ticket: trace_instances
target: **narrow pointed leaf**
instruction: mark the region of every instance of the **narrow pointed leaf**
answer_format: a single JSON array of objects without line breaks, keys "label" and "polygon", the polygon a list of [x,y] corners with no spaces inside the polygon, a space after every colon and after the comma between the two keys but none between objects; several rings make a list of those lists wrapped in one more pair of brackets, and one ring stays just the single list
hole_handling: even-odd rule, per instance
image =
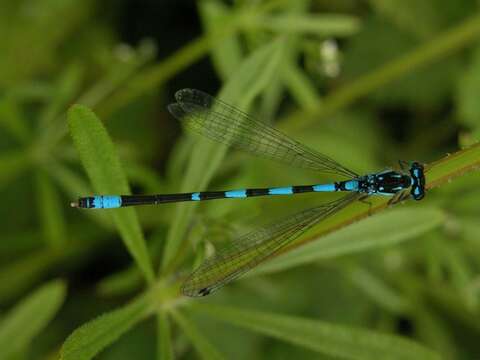
[{"label": "narrow pointed leaf", "polygon": [[[236,33],[233,33],[221,42],[212,47],[211,52],[212,61],[217,72],[224,81],[228,79],[236,70],[240,66],[242,58],[242,51],[240,42]],[[224,23],[232,20],[232,15],[225,4],[218,0],[210,1],[199,2],[199,12],[202,19],[203,25],[207,32],[213,32]]]},{"label": "narrow pointed leaf", "polygon": [[66,241],[66,225],[62,207],[60,203],[60,198],[56,188],[53,185],[52,181],[43,173],[39,172],[37,175],[36,187],[37,185],[37,207],[45,241],[53,248],[58,248],[62,243]]},{"label": "narrow pointed leaf", "polygon": [[[421,235],[441,225],[445,220],[445,215],[441,210],[434,208],[416,207],[409,207],[387,211],[341,229],[316,240],[301,246],[267,263],[256,271],[263,273],[281,271],[291,267],[348,254],[376,249],[394,245]],[[312,230],[311,234],[316,232]]]},{"label": "narrow pointed leaf", "polygon": [[27,126],[27,122],[21,111],[21,105],[9,96],[5,96],[0,102],[0,128],[9,132],[15,139],[21,143],[27,143],[29,139],[30,132]]},{"label": "narrow pointed leaf", "polygon": [[215,349],[195,326],[194,324],[181,314],[178,312],[173,312],[172,314],[174,319],[180,327],[190,340],[202,359],[209,360],[218,360],[223,358],[216,348]]},{"label": "narrow pointed leaf", "polygon": [[[104,126],[92,111],[85,106],[75,105],[68,111],[68,120],[69,130],[83,165],[92,183],[94,190],[99,194],[121,195],[130,194],[130,189],[124,172],[114,146]],[[113,220],[127,248],[143,272],[148,281],[153,281],[153,272],[144,237],[135,210],[131,208],[123,208],[110,211]],[[78,194],[81,196],[86,194]]]},{"label": "narrow pointed leaf", "polygon": [[222,321],[231,323],[237,326],[259,333],[336,358],[347,359],[425,359],[440,359],[440,355],[422,345],[407,339],[374,331],[340,325],[298,317],[255,311],[246,310],[223,306],[205,305],[196,304],[191,309],[204,312]]},{"label": "narrow pointed leaf", "polygon": [[100,316],[76,329],[66,340],[61,349],[61,360],[84,360],[91,359],[106,347],[116,341],[122,335],[147,316],[149,312],[147,298],[141,297],[128,305]]},{"label": "narrow pointed leaf", "polygon": [[[49,165],[48,170],[50,176],[65,193],[74,198],[80,194],[87,194],[92,192],[90,187],[84,179],[85,178],[79,176],[78,174],[62,164],[58,163],[53,163]],[[88,211],[83,213],[92,220],[96,222],[103,227],[107,229],[112,229],[114,226],[111,218],[107,212],[96,212]]]},{"label": "narrow pointed leaf", "polygon": [[157,360],[174,360],[173,347],[171,335],[171,327],[168,315],[162,312],[157,315],[157,331],[158,335],[157,346]]},{"label": "narrow pointed leaf", "polygon": [[328,36],[346,36],[351,35],[358,31],[360,26],[358,19],[352,16],[328,14],[330,15],[288,14],[282,14],[280,15],[272,15],[259,17],[255,19],[255,26],[272,31],[279,32],[312,34],[325,37]]},{"label": "narrow pointed leaf", "polygon": [[54,281],[44,285],[25,298],[4,316],[0,322],[0,340],[1,358],[8,358],[23,349],[45,328],[55,315],[64,301],[66,290],[64,283],[60,281]]},{"label": "narrow pointed leaf", "polygon": [[0,190],[7,185],[27,169],[30,164],[30,160],[28,152],[23,151],[12,151],[8,152],[4,151],[0,156]]}]

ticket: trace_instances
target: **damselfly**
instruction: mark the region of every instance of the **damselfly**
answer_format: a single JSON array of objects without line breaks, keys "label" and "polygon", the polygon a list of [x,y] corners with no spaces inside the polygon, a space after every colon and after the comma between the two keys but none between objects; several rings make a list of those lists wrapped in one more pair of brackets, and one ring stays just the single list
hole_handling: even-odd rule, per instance
[{"label": "damselfly", "polygon": [[346,196],[334,201],[306,210],[242,236],[233,241],[214,256],[206,260],[187,278],[182,287],[183,293],[188,296],[205,296],[237,278],[260,263],[278,252],[318,222],[336,213],[353,202],[372,195],[392,196],[391,202],[395,202],[411,197],[416,200],[421,200],[425,194],[425,178],[423,165],[417,162],[408,163],[400,162],[401,172],[390,169],[375,173],[360,175],[338,163],[329,157],[309,148],[248,114],[201,91],[193,89],[182,89],[175,94],[176,103],[168,105],[169,112],[178,119],[188,128],[216,141],[257,155],[276,160],[298,167],[341,176],[347,180],[320,184],[265,188],[258,188],[173,194],[141,195],[99,195],[79,198],[78,202],[72,203],[72,207],[103,209],[137,205],[154,204],[188,201],[198,201],[229,198],[240,199],[258,196],[287,195],[311,192],[349,192]]}]

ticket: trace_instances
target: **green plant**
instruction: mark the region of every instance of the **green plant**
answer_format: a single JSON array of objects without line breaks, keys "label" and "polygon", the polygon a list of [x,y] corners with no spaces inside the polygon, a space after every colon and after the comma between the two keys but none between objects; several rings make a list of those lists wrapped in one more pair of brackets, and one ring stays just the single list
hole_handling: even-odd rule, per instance
[{"label": "green plant", "polygon": [[[479,66],[476,38],[480,32],[480,21],[473,1],[463,0],[453,7],[447,0],[429,0],[419,4],[397,0],[368,2],[368,10],[359,9],[355,2],[343,1],[333,5],[318,1],[238,1],[229,7],[219,0],[199,1],[197,5],[204,33],[170,56],[157,62],[152,42],[143,42],[135,49],[116,45],[115,32],[108,21],[95,21],[96,4],[29,0],[21,6],[8,0],[0,13],[0,31],[9,37],[0,47],[0,171],[2,242],[0,246],[0,301],[5,307],[17,302],[0,317],[1,353],[11,359],[52,357],[66,359],[129,358],[130,351],[143,358],[190,358],[194,350],[200,358],[316,358],[320,356],[352,359],[389,358],[475,358],[478,332],[478,202],[480,195],[478,187],[480,108],[476,100]],[[403,158],[427,162],[427,198],[420,203],[407,202],[387,210],[387,200],[372,197],[371,218],[365,204],[354,204],[332,218],[318,224],[272,260],[210,298],[195,300],[181,298],[178,287],[183,277],[215,247],[239,233],[328,198],[312,196],[289,199],[236,200],[99,211],[68,209],[69,200],[91,193],[126,194],[135,191],[160,193],[243,187],[309,183],[315,174],[294,170],[227,150],[205,139],[181,134],[166,156],[158,156],[167,149],[168,116],[164,105],[170,101],[156,91],[207,54],[222,85],[218,96],[269,121],[279,118],[277,127],[361,173],[374,170]],[[341,70],[339,78],[329,79],[322,70],[321,47],[331,38],[341,39],[336,61]],[[68,293],[63,281],[50,282],[25,295],[53,275],[71,280]],[[86,286],[76,277],[94,270],[101,272]],[[46,44],[29,49],[25,44]],[[390,113],[402,115],[391,121]]]}]

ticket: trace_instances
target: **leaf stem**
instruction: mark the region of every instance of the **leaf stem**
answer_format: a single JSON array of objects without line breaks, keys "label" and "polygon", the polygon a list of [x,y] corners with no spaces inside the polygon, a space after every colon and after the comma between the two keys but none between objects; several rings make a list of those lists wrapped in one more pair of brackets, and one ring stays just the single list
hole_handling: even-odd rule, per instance
[{"label": "leaf stem", "polygon": [[214,31],[205,34],[197,38],[160,63],[151,67],[140,73],[121,89],[115,93],[101,105],[96,110],[100,117],[105,118],[123,106],[164,83],[175,75],[203,57],[214,46],[218,46],[219,43],[226,38],[233,35],[249,22],[248,21],[252,14],[258,15],[270,11],[283,4],[286,0],[273,0],[257,7],[248,9],[226,18],[224,24]]},{"label": "leaf stem", "polygon": [[304,110],[299,110],[294,112],[281,121],[285,127],[292,127],[299,128],[308,126],[313,122],[331,115],[337,111],[350,105],[357,100],[367,95],[373,91],[407,74],[439,59],[463,48],[473,42],[477,41],[480,34],[480,15],[476,14],[459,25],[441,34],[435,39],[386,64],[382,67],[373,72],[363,76],[336,91],[332,94],[323,99],[322,103],[317,104],[315,108]]},{"label": "leaf stem", "polygon": [[[470,147],[459,151],[453,154],[448,154],[441,159],[430,164],[425,164],[426,180],[426,189],[429,190],[446,184],[457,178],[465,175],[470,172],[480,169],[480,142]],[[317,239],[322,236],[344,227],[385,209],[390,206],[389,202],[390,198],[380,197],[371,197],[367,200],[371,203],[371,207],[356,203],[341,212],[342,216],[336,216],[325,220],[308,232],[298,240],[275,255],[275,257],[281,254],[289,251],[299,246]],[[428,193],[426,198],[428,202]]]}]

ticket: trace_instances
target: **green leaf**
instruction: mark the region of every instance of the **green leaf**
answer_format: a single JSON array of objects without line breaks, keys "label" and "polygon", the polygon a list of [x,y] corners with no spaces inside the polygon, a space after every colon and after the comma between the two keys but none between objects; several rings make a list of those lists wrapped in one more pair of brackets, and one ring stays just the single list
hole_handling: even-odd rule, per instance
[{"label": "green leaf", "polygon": [[39,121],[39,130],[44,131],[54,120],[58,118],[60,114],[64,114],[65,110],[69,103],[73,102],[74,96],[78,92],[83,73],[83,69],[79,64],[74,64],[67,67],[56,82],[55,87],[55,93],[41,114]]},{"label": "green leaf", "polygon": [[421,1],[409,0],[370,0],[371,5],[376,11],[395,23],[399,27],[421,38],[428,38],[451,23],[457,22],[475,10],[472,4],[467,1],[462,1],[452,2],[448,0],[425,0]]},{"label": "green leaf", "polygon": [[[105,128],[92,111],[82,105],[75,105],[68,111],[68,121],[69,129],[80,158],[96,192],[100,194],[112,194],[123,195],[130,194],[129,186],[114,146]],[[154,277],[152,267],[138,219],[135,210],[131,208],[122,208],[109,211],[113,220],[126,246],[149,282],[153,282]]]},{"label": "green leaf", "polygon": [[223,30],[219,29],[216,31],[214,36],[210,35],[205,35],[194,40],[179,50],[164,61],[146,68],[133,77],[119,89],[100,106],[99,111],[102,116],[109,116],[115,111],[129,104],[142,95],[149,93],[194,62],[197,61],[207,53],[213,44],[220,42],[224,38],[235,31],[237,26],[234,20],[233,22],[227,25]]},{"label": "green leaf", "polygon": [[359,266],[346,266],[339,269],[348,277],[352,284],[356,285],[360,289],[377,304],[392,313],[401,315],[409,310],[410,303],[400,292],[392,288],[382,279],[366,269]]},{"label": "green leaf", "polygon": [[42,241],[42,237],[40,233],[39,235],[38,229],[17,229],[19,230],[13,233],[4,234],[0,243],[0,256],[7,257],[13,255],[25,255],[35,249],[38,248]]},{"label": "green leaf", "polygon": [[[243,57],[241,48],[237,33],[233,33],[221,42],[215,43],[211,50],[211,55],[213,64],[217,73],[223,81],[226,81],[236,70],[240,65]],[[203,1],[198,3],[200,15],[207,33],[211,33],[228,21],[232,21],[232,15],[227,7],[221,1],[213,0],[208,1]]]},{"label": "green leaf", "polygon": [[245,310],[231,307],[212,305],[201,305],[197,303],[192,306],[192,310],[205,313],[219,320],[230,323],[252,331],[276,338],[335,358],[356,359],[440,359],[440,355],[429,349],[417,343],[400,337],[364,329],[344,326],[298,317],[255,311]]},{"label": "green leaf", "polygon": [[285,84],[289,89],[290,92],[300,106],[306,109],[314,109],[321,101],[320,97],[316,90],[314,85],[305,72],[298,68],[296,64],[289,62],[283,66],[283,77]]},{"label": "green leaf", "polygon": [[29,154],[23,151],[11,151],[9,152],[5,151],[0,156],[0,189],[7,185],[17,177],[24,171],[25,171],[30,164],[31,158],[30,160]]},{"label": "green leaf", "polygon": [[478,316],[475,309],[470,306],[466,306],[463,301],[459,301],[457,290],[449,286],[448,283],[426,283],[424,279],[414,277],[407,273],[402,274],[403,281],[407,280],[411,287],[412,286],[418,289],[419,295],[428,295],[429,303],[434,306],[431,308],[439,309],[440,313],[445,314],[447,318],[452,319],[459,324],[460,324],[470,331],[477,337],[480,333],[480,325],[478,321]]},{"label": "green leaf", "polygon": [[339,37],[351,35],[358,31],[360,23],[356,17],[345,15],[337,15],[333,14],[323,15],[297,14],[280,14],[278,15],[267,15],[252,18],[252,21],[246,26],[253,26],[258,28],[281,33],[297,33],[312,34],[324,37]]},{"label": "green leaf", "polygon": [[[430,41],[380,66],[376,65],[374,69],[352,81],[325,98],[323,102],[314,108],[301,111],[296,111],[283,121],[289,126],[302,127],[330,116],[339,110],[347,107],[357,100],[366,96],[388,84],[443,58],[450,54],[461,50],[472,43],[477,41],[480,33],[480,16],[476,14],[465,20],[460,24],[440,34]],[[356,58],[352,59],[352,65],[364,55],[358,53]],[[378,31],[372,34],[375,39],[380,35]],[[359,46],[360,50],[365,51],[365,44]],[[365,43],[371,45],[371,36]],[[414,84],[418,85],[418,80],[414,79]],[[439,73],[443,77],[449,74]],[[415,93],[419,93],[416,86]],[[392,44],[392,39],[387,40]],[[445,85],[440,90],[445,90]],[[433,80],[438,81],[434,76]]]},{"label": "green leaf", "polygon": [[[238,11],[238,15],[226,22],[212,34],[206,34],[195,39],[180,49],[163,61],[147,68],[134,77],[117,92],[112,95],[99,109],[101,114],[105,115],[109,115],[120,108],[130,103],[139,97],[152,91],[207,54],[210,49],[241,29],[242,24],[245,20],[245,14]],[[256,15],[270,11],[282,5],[282,1],[271,1],[265,3],[261,2],[257,5],[251,8]]]},{"label": "green leaf", "polygon": [[19,260],[9,263],[0,269],[0,302],[11,300],[30,287],[39,277],[43,276],[47,268],[49,268],[57,259],[56,253],[52,253],[52,250],[46,250],[38,251],[19,258]]},{"label": "green leaf", "polygon": [[138,163],[128,163],[126,171],[130,181],[145,189],[145,192],[163,192],[161,191],[167,187],[164,181],[154,169]]},{"label": "green leaf", "polygon": [[169,320],[167,315],[163,312],[159,312],[157,316],[157,331],[158,335],[157,346],[157,360],[173,360],[174,358],[171,335],[171,328]]},{"label": "green leaf", "polygon": [[194,324],[178,312],[174,311],[173,310],[172,315],[174,319],[193,344],[201,358],[207,360],[223,359],[224,357],[219,353],[217,349],[213,347],[197,328],[196,328]]},{"label": "green leaf", "polygon": [[[59,265],[64,266],[68,264],[70,268],[79,262],[85,261],[85,257],[98,250],[98,247],[103,245],[104,238],[100,237],[98,229],[94,227],[74,226],[71,224],[69,228],[70,231],[68,243],[64,242],[59,247],[54,249],[45,247],[14,259],[0,268],[0,303],[10,301],[44,277],[47,272],[57,270]],[[11,238],[6,237],[7,241]]]},{"label": "green leaf", "polygon": [[456,152],[452,154],[448,154],[441,159],[429,165],[427,169],[426,178],[427,183],[426,186],[428,190],[450,183],[453,180],[464,175],[469,172],[475,171],[480,168],[480,142],[474,145]]},{"label": "green leaf", "polygon": [[448,320],[439,316],[437,312],[432,311],[432,309],[425,309],[421,307],[415,309],[414,317],[415,329],[416,336],[433,349],[442,354],[445,359],[460,359],[460,349],[456,348],[459,344],[454,341],[455,337],[451,334],[455,331],[446,320]]},{"label": "green leaf", "polygon": [[[220,93],[219,97],[225,99],[241,108],[246,110],[255,97],[266,87],[278,68],[284,49],[284,39],[279,39],[258,49],[245,60],[242,65],[230,79]],[[181,192],[194,191],[191,189],[205,189],[219,166],[227,150],[226,147],[220,147],[216,144],[206,139],[199,139],[191,156],[189,164],[184,176],[184,180],[181,186]],[[170,265],[178,250],[183,240],[197,204],[178,204],[175,210],[175,215],[167,239],[162,265],[164,269]]]},{"label": "green leaf", "polygon": [[113,274],[101,280],[97,286],[97,290],[101,295],[106,296],[116,296],[131,292],[138,290],[142,283],[142,277],[140,272],[137,267],[131,266],[122,271]]},{"label": "green leaf", "polygon": [[115,90],[123,88],[127,86],[126,82],[130,80],[132,76],[139,72],[143,67],[154,59],[156,52],[156,46],[151,40],[147,39],[140,42],[137,48],[133,49],[128,46],[122,49],[129,54],[125,57],[115,57],[115,62],[108,67],[108,70],[102,78],[95,82],[93,86],[86,91],[78,100],[79,103],[89,107],[96,107],[102,101],[108,98]]},{"label": "green leaf", "polygon": [[[91,187],[88,185],[86,180],[78,175],[67,167],[57,162],[53,162],[48,165],[48,171],[50,176],[67,194],[73,198],[78,196],[80,194],[87,194],[92,192]],[[88,217],[93,221],[94,221],[103,227],[109,229],[113,229],[113,222],[106,212],[91,211],[87,211],[82,213]]]},{"label": "green leaf", "polygon": [[[147,63],[151,61],[155,54],[155,47],[150,40],[144,40],[139,45],[137,51],[133,51],[128,45],[122,49],[128,55],[118,56],[113,56],[108,59],[108,71],[88,89],[77,98],[76,103],[92,108],[97,108],[98,104],[108,98],[113,92],[119,88],[125,87],[125,82],[129,79],[136,73]],[[68,132],[67,126],[61,123],[52,122],[42,133],[43,141],[52,146],[56,145]],[[60,116],[59,120],[62,120]]]},{"label": "green leaf", "polygon": [[262,266],[257,271],[261,273],[279,271],[303,264],[353,253],[392,246],[399,243],[419,236],[441,225],[445,220],[445,214],[436,208],[410,207],[387,211],[341,229],[317,240],[310,242],[274,259]]},{"label": "green leaf", "polygon": [[36,178],[36,185],[39,217],[43,231],[44,237],[47,242],[51,247],[56,248],[61,244],[67,240],[66,227],[64,215],[61,207],[59,194],[51,181],[44,173],[38,171]]},{"label": "green leaf", "polygon": [[[442,13],[438,11],[432,11],[433,0],[415,1],[393,0],[369,0],[373,8],[380,14],[391,20],[399,27],[403,30],[411,32],[421,38],[428,38],[438,30],[440,26]],[[417,20],[422,19],[422,21]]]},{"label": "green leaf", "polygon": [[[133,264],[117,272],[107,275],[105,278],[101,279],[97,285],[97,291],[103,296],[109,297],[116,296],[125,296],[126,294],[130,294],[140,290],[143,284],[143,278],[139,269]],[[161,225],[149,235],[148,242],[149,246],[148,249],[151,254],[159,254],[165,238],[165,228]]]},{"label": "green leaf", "polygon": [[[274,112],[272,110],[276,110],[282,101],[283,89],[284,85],[288,89],[290,93],[300,106],[307,108],[313,108],[319,103],[320,99],[314,84],[311,80],[311,76],[307,75],[305,71],[299,67],[298,63],[302,56],[301,49],[302,49],[304,40],[300,34],[288,34],[286,46],[288,49],[282,62],[280,71],[279,72],[282,76],[274,79],[266,90],[263,98],[262,111],[262,115],[266,121],[273,119]],[[288,9],[285,9],[286,16],[300,17],[307,16],[309,7],[309,1],[302,0],[288,3]],[[313,41],[317,50],[318,45],[317,41]]]},{"label": "green leaf", "polygon": [[477,47],[473,55],[469,66],[459,80],[457,94],[458,112],[463,123],[475,129],[480,129],[480,105],[476,96],[476,95],[480,89],[480,47]]},{"label": "green leaf", "polygon": [[[79,26],[88,16],[89,7],[87,1],[80,4],[73,0],[58,1],[54,0],[48,0],[40,2],[29,2],[21,6],[15,6],[6,11],[2,8],[0,15],[0,30],[3,40],[0,44],[0,86],[4,88],[23,82],[35,77],[40,73],[55,65],[55,58],[59,55],[58,48],[65,43],[67,38],[75,32]],[[19,61],[19,59],[28,59],[28,61]]]},{"label": "green leaf", "polygon": [[123,307],[100,316],[76,329],[66,340],[61,349],[61,360],[84,360],[91,359],[106,347],[116,341],[122,335],[142,320],[149,314],[148,297],[143,296]]},{"label": "green leaf", "polygon": [[0,126],[6,130],[16,139],[21,143],[27,143],[29,139],[30,135],[30,131],[27,126],[27,122],[21,110],[20,104],[13,99],[13,96],[8,96],[8,93],[0,102]]},{"label": "green leaf", "polygon": [[1,319],[0,324],[0,346],[2,358],[7,358],[22,350],[45,328],[55,315],[63,303],[67,289],[62,281],[54,281],[44,285],[35,291],[20,302]]},{"label": "green leaf", "polygon": [[272,123],[273,119],[274,119],[284,95],[284,86],[283,82],[281,78],[275,78],[277,79],[272,79],[270,83],[267,87],[263,92],[260,105],[258,107],[257,114],[257,118],[262,119],[263,122]]},{"label": "green leaf", "polygon": [[[378,19],[373,18],[365,22],[365,26],[357,36],[352,37],[349,46],[344,55],[344,76],[347,81],[354,79],[370,71],[374,71],[393,59],[399,59],[419,43],[417,39],[393,26]],[[380,103],[392,106],[406,103],[412,106],[432,106],[440,104],[449,96],[456,77],[460,68],[460,64],[457,58],[447,58],[418,70],[414,70],[388,85],[371,94],[372,98]]]}]

